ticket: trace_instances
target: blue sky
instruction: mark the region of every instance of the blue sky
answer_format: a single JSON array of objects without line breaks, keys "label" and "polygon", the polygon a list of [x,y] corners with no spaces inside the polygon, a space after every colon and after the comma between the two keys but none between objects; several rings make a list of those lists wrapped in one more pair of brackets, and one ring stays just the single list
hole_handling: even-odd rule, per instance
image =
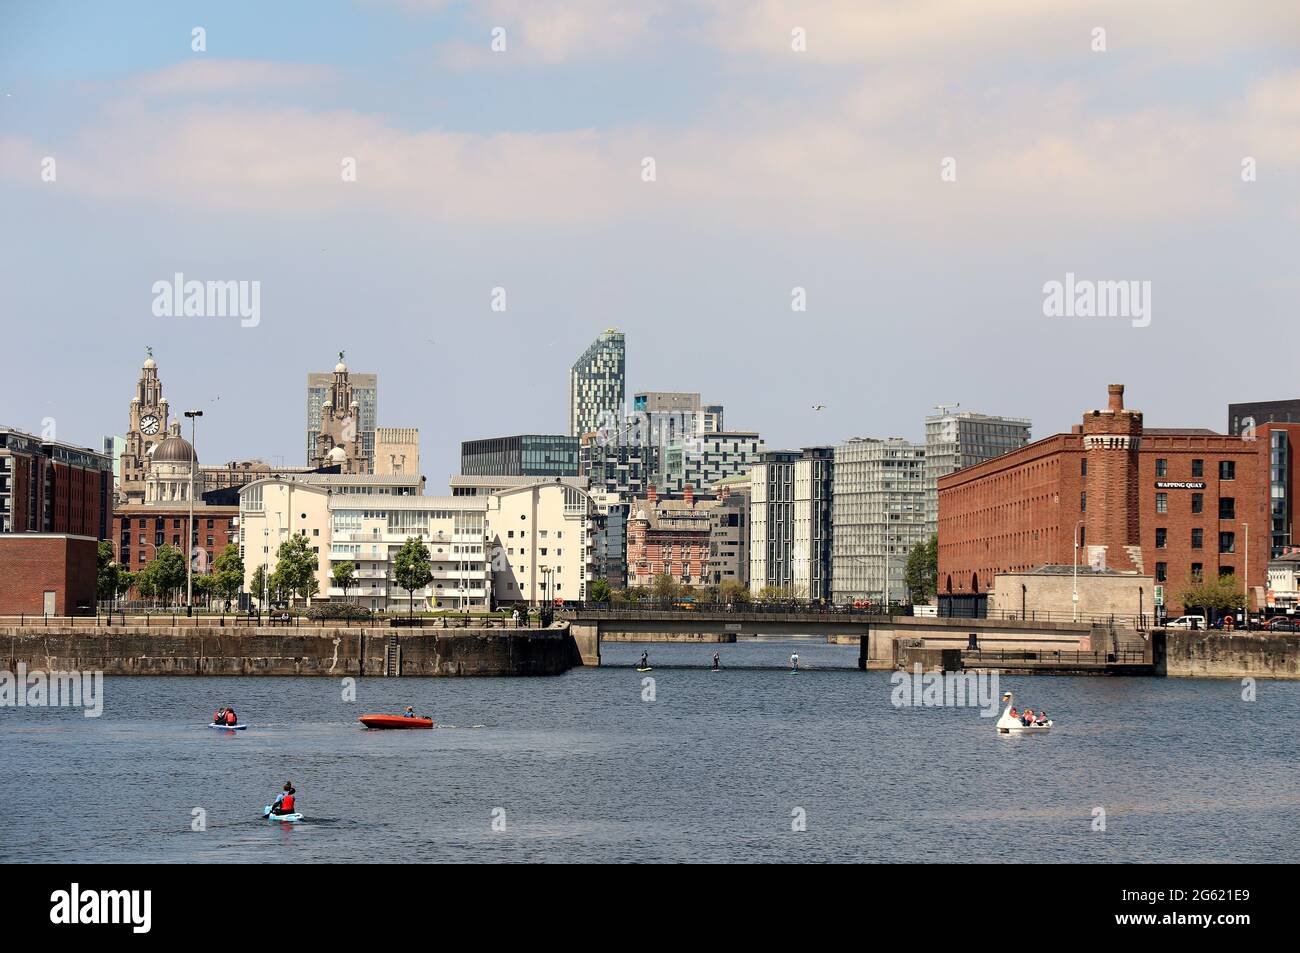
[{"label": "blue sky", "polygon": [[[1246,18],[1216,3],[961,2],[652,0],[646,2],[370,0],[350,3],[0,3],[0,302],[9,356],[0,422],[36,431],[53,416],[61,439],[92,445],[123,428],[144,345],[152,345],[172,404],[206,408],[199,450],[206,463],[249,457],[303,463],[304,379],[346,348],[352,369],[380,374],[380,425],[420,427],[424,469],[435,492],[455,468],[460,439],[564,429],[568,364],[603,327],[627,332],[630,390],[696,390],[727,407],[729,425],[762,431],[771,447],[837,442],[855,435],[920,437],[922,417],[937,403],[1034,418],[1036,436],[1067,428],[1117,380],[1153,425],[1224,427],[1228,401],[1296,397],[1287,365],[1300,284],[1293,261],[1300,208],[1300,15],[1291,3],[1257,3]],[[263,315],[254,329],[225,318],[155,318],[150,287],[178,272],[199,280],[259,280]],[[1049,319],[1042,314],[1043,285],[1070,272],[1089,279],[1152,282],[1151,326],[1116,318]],[[808,311],[791,311],[791,288],[807,288]],[[508,311],[489,310],[492,288],[507,289]],[[506,29],[507,51],[488,49],[494,26]],[[357,160],[357,182],[340,180],[342,158]],[[940,179],[943,158],[956,158],[956,182]],[[206,30],[206,52],[191,50],[193,27]],[[656,159],[656,181],[641,180],[643,157]],[[45,158],[57,161],[56,181],[41,181]],[[794,28],[805,30],[807,50],[790,49]],[[1106,50],[1091,49],[1096,27],[1106,30]],[[1259,174],[1241,180],[1246,156]]]}]

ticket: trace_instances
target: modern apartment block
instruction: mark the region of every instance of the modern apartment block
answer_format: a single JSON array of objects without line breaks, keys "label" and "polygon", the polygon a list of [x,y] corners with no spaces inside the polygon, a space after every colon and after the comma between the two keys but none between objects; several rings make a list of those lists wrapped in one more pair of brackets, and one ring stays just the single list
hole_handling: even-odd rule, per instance
[{"label": "modern apartment block", "polygon": [[[340,359],[331,373],[309,373],[307,378],[306,459],[313,466],[320,466],[326,455],[318,445],[323,430],[331,431],[331,422],[327,415],[342,419],[352,412],[352,403],[356,403],[356,415],[346,429],[355,433],[360,439],[360,454],[366,462],[359,472],[373,472],[376,436],[378,375],[349,372],[340,351]],[[347,435],[340,433],[334,440],[335,445],[346,447],[350,441],[339,439]]]},{"label": "modern apartment block", "polygon": [[1232,436],[1250,435],[1252,429],[1267,423],[1300,423],[1300,399],[1247,402],[1230,404],[1228,408],[1228,434]]},{"label": "modern apartment block", "polygon": [[833,565],[832,498],[835,450],[829,447],[814,447],[796,451],[765,451],[751,470],[750,512],[749,587],[756,592],[768,587],[788,589],[795,597],[829,601],[832,596]]},{"label": "modern apartment block", "polygon": [[569,385],[569,436],[576,438],[603,429],[618,428],[623,418],[626,395],[626,352],[624,335],[615,329],[607,329],[589,346],[571,367]]},{"label": "modern apartment block", "polygon": [[661,491],[679,495],[689,485],[696,494],[708,493],[715,484],[730,477],[746,475],[764,454],[764,441],[756,431],[723,431],[714,433],[701,433],[667,446],[661,453],[659,472],[654,481]]},{"label": "modern apartment block", "polygon": [[77,535],[108,539],[113,503],[112,456],[89,449],[40,437],[0,426],[0,533],[27,532]]},{"label": "modern apartment block", "polygon": [[593,493],[601,492],[618,494],[625,501],[644,495],[658,468],[659,450],[656,446],[625,442],[616,443],[600,441],[598,434],[583,437],[579,450],[579,473],[588,480]]},{"label": "modern apartment block", "polygon": [[939,478],[1027,445],[1030,440],[1031,423],[1030,419],[993,416],[967,411],[950,410],[943,408],[939,414],[928,416],[925,423],[926,538],[938,532],[938,500],[937,487]]},{"label": "modern apartment block", "polygon": [[542,477],[579,475],[579,439],[573,436],[527,434],[465,441],[461,443],[461,473],[470,476],[521,476]]},{"label": "modern apartment block", "polygon": [[833,483],[833,594],[835,602],[904,600],[905,596],[905,571],[908,552],[928,538],[926,516],[926,447],[897,437],[888,439],[856,438],[835,448]]}]

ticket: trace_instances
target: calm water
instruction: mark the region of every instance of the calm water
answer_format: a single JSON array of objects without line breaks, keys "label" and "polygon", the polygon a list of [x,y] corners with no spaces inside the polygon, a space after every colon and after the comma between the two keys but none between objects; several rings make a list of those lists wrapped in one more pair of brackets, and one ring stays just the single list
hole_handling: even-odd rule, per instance
[{"label": "calm water", "polygon": [[[356,704],[341,703],[339,681],[316,678],[109,678],[104,716],[93,720],[69,710],[0,708],[0,858],[9,861],[1014,861],[1300,861],[1300,683],[1260,682],[1258,701],[1242,703],[1238,681],[1078,678],[1003,678],[1001,687],[1057,718],[1050,738],[1001,738],[974,709],[894,709],[887,674],[856,671],[856,648],[774,639],[730,645],[606,645],[606,667],[548,679],[363,679]],[[452,727],[410,732],[365,731],[354,722],[362,712],[398,712],[408,704]],[[291,828],[258,819],[286,777],[294,780],[307,821]],[[203,727],[214,709],[229,700],[252,729],[231,735]],[[650,651],[657,699],[643,702],[641,678],[631,667],[643,647]],[[810,670],[791,676],[783,668],[793,648]],[[715,675],[706,669],[715,647],[731,668]],[[206,810],[207,831],[191,832],[191,809]],[[807,831],[791,832],[792,809],[806,810]],[[1090,830],[1096,805],[1107,811],[1107,831]],[[506,832],[491,830],[493,809],[505,809]]]}]

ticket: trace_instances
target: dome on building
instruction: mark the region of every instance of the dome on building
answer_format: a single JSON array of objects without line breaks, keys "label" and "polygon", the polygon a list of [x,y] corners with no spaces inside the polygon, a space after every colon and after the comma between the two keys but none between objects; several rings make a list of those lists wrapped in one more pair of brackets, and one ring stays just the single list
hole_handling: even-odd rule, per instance
[{"label": "dome on building", "polygon": [[335,366],[334,371],[336,374],[341,373],[346,373],[348,369],[346,365],[343,361],[339,361]]},{"label": "dome on building", "polygon": [[347,454],[343,447],[339,446],[335,446],[327,453],[327,462],[329,465],[340,464],[345,464],[347,461]]},{"label": "dome on building", "polygon": [[143,369],[156,369],[157,366],[155,361],[151,357],[146,359],[146,361],[142,364]]},{"label": "dome on building", "polygon": [[172,436],[165,439],[156,445],[151,455],[152,463],[182,463],[189,464],[192,460],[197,464],[197,458],[193,448],[189,442],[180,436]]},{"label": "dome on building", "polygon": [[322,409],[332,409],[332,401],[328,398],[323,401],[322,405]]}]

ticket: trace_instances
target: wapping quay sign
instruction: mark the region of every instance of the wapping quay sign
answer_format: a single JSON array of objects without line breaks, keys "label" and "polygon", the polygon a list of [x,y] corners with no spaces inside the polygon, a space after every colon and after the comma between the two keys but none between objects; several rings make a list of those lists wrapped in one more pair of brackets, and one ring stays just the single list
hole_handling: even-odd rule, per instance
[{"label": "wapping quay sign", "polygon": [[1206,482],[1163,482],[1157,481],[1154,486],[1158,489],[1178,489],[1201,490],[1206,488]]}]

